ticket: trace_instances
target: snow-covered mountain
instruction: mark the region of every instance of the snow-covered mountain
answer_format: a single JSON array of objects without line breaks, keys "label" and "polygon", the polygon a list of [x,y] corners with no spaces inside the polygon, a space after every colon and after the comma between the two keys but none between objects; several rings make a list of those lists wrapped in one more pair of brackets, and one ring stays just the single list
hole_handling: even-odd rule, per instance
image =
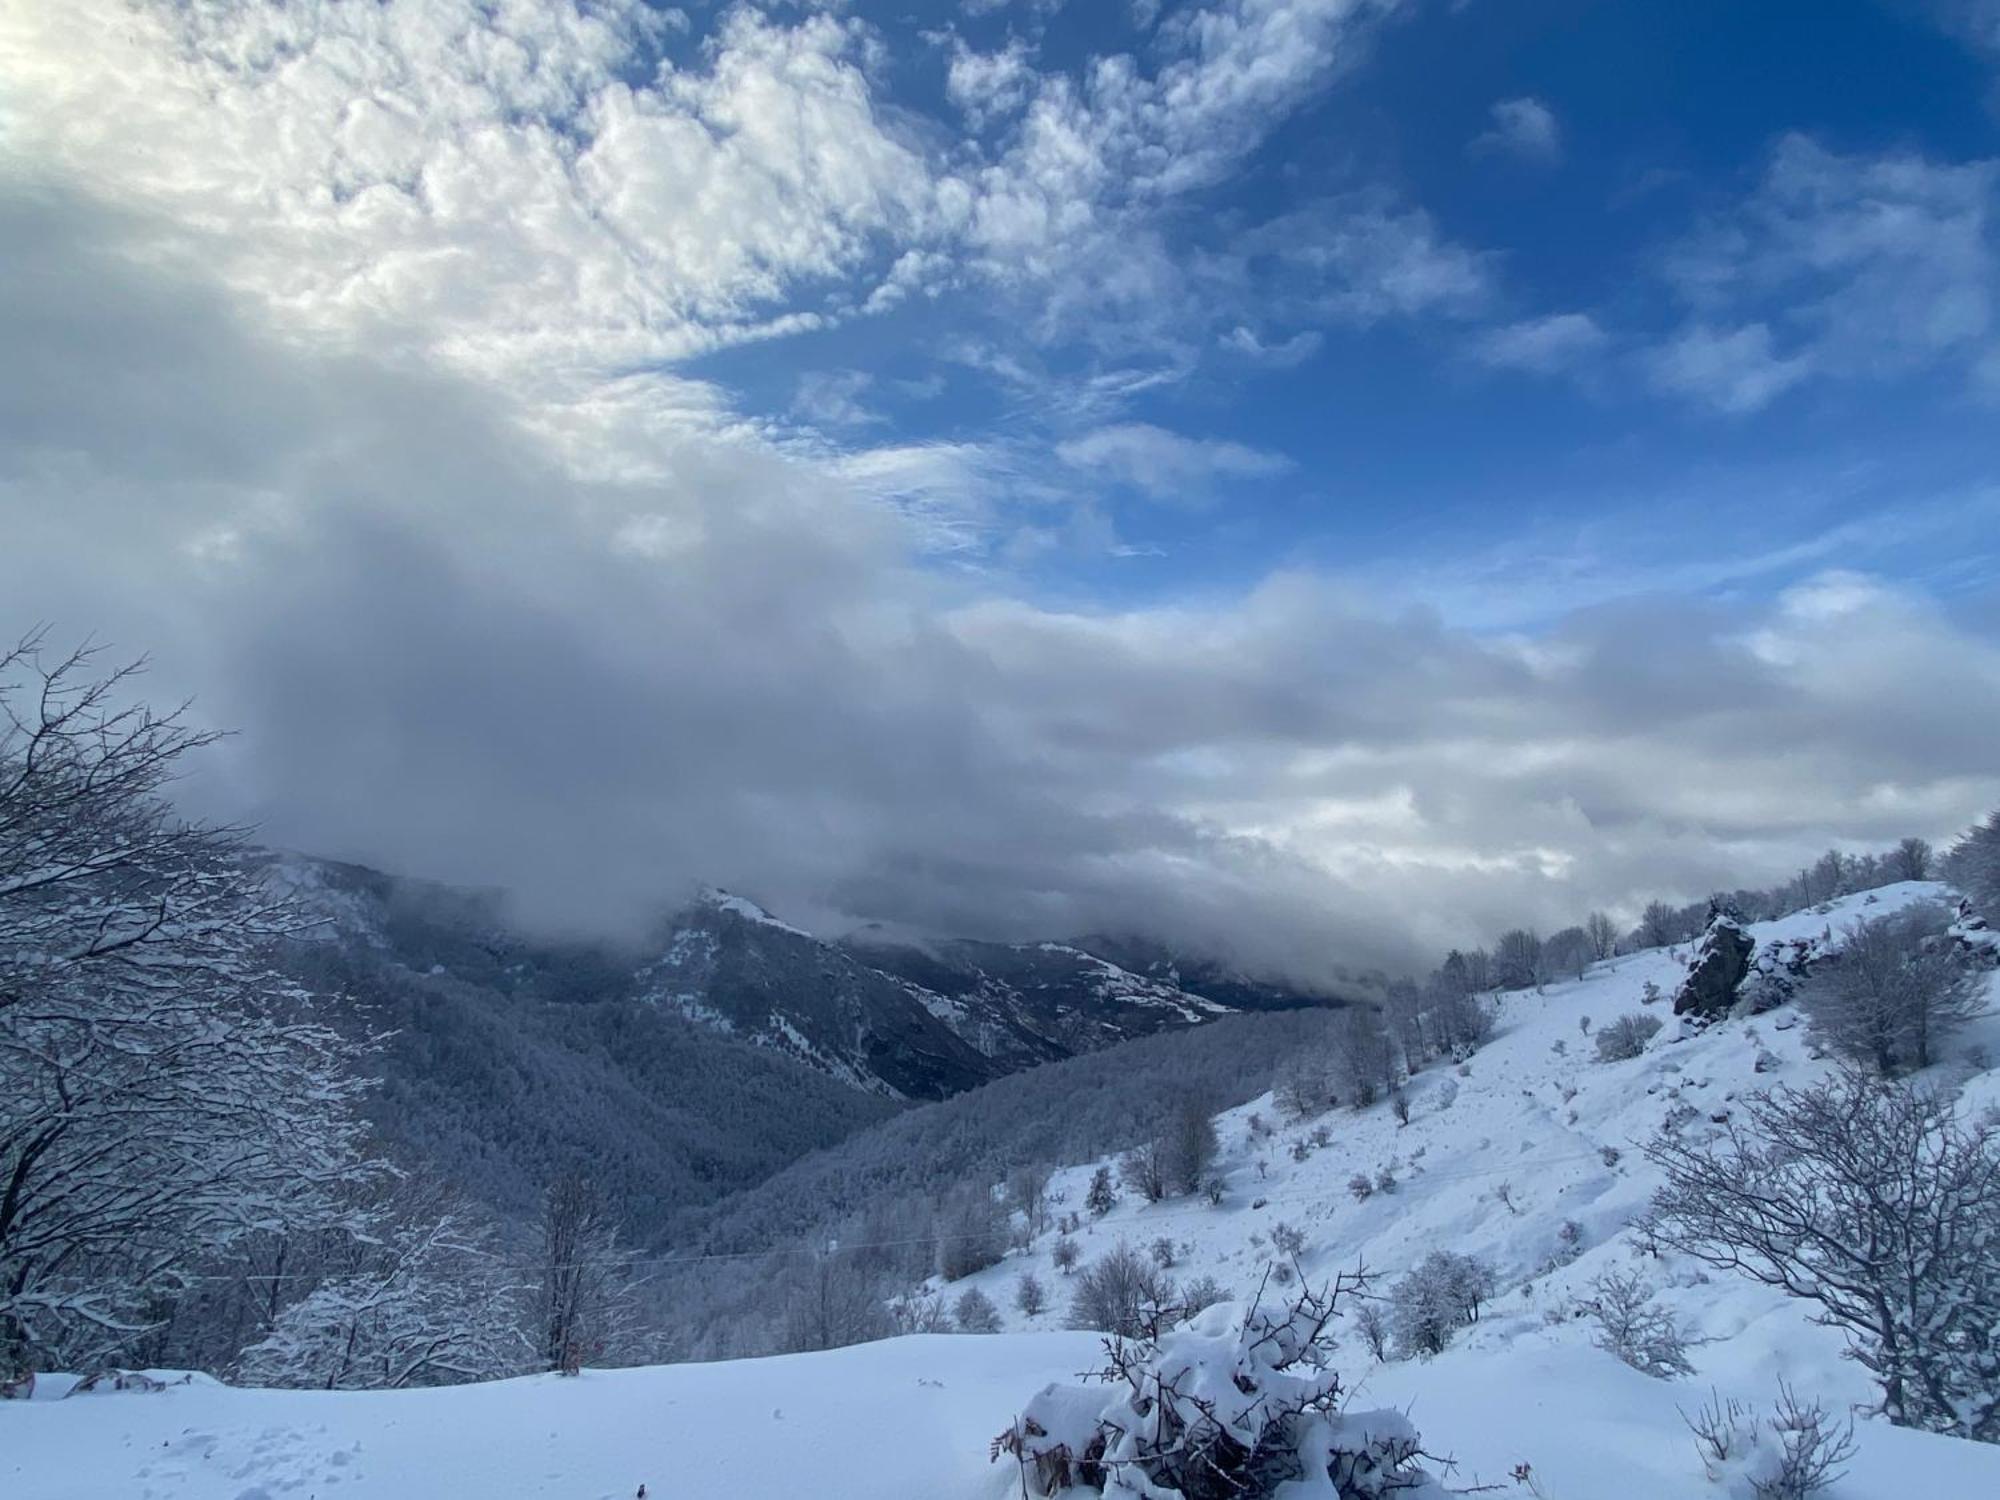
[{"label": "snow-covered mountain", "polygon": [[1134,972],[1097,950],[1105,940],[1004,944],[966,940],[898,941],[865,931],[831,943],[784,922],[741,896],[715,890],[674,918],[635,975],[635,994],[696,1021],[773,1048],[857,1087],[906,1099],[938,1099],[1014,1071],[1244,1010],[1328,1004],[1336,997],[1258,984],[1209,961],[1180,960],[1160,948],[1146,954],[1156,973]]},{"label": "snow-covered mountain", "polygon": [[1154,942],[1106,938],[1009,944],[954,940],[919,943],[865,931],[831,942],[787,923],[741,895],[711,889],[627,950],[526,936],[509,922],[503,895],[393,877],[362,867],[286,854],[272,857],[274,872],[318,922],[306,946],[343,949],[409,975],[473,980],[505,991],[563,1003],[632,1002],[781,1055],[851,1087],[892,1100],[940,1099],[1013,1071],[1233,1013],[1337,1003],[1339,997],[1251,979],[1212,959],[1177,954]]}]

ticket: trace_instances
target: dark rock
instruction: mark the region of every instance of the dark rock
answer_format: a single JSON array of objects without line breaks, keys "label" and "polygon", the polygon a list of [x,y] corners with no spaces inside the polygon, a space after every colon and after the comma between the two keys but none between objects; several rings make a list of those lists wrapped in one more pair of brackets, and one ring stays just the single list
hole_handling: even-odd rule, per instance
[{"label": "dark rock", "polygon": [[1732,1009],[1749,970],[1755,943],[1743,930],[1739,920],[1721,907],[1712,907],[1708,926],[1673,1002],[1673,1012],[1706,1021],[1720,1018]]}]

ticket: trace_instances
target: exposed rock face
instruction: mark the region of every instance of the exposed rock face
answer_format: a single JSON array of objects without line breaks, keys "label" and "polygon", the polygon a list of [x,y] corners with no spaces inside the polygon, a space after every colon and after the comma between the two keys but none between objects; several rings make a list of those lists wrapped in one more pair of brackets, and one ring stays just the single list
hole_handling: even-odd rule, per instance
[{"label": "exposed rock face", "polygon": [[1734,915],[1712,905],[1707,930],[1672,1003],[1675,1015],[1691,1015],[1700,1020],[1712,1020],[1727,1014],[1736,1003],[1738,993],[1748,973],[1755,944]]}]

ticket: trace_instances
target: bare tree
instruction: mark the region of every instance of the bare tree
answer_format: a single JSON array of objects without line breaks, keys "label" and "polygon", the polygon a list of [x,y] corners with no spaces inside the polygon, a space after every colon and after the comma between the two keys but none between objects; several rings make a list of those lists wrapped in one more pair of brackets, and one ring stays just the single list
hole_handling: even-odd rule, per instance
[{"label": "bare tree", "polygon": [[376,1175],[361,1157],[355,1067],[363,1048],[312,1020],[306,998],[265,961],[267,946],[299,925],[296,914],[265,891],[240,831],[180,820],[161,794],[184,758],[216,738],[174,714],[121,704],[137,669],[99,673],[89,649],[50,661],[33,638],[0,657],[0,1368],[98,1359],[132,1339],[154,1309],[180,1295],[194,1263],[271,1232],[337,1228],[353,1221],[353,1189]]},{"label": "bare tree", "polygon": [[1394,1086],[1396,1079],[1394,1050],[1380,1014],[1373,1006],[1353,1005],[1342,1011],[1337,1043],[1336,1060],[1342,1095],[1358,1109],[1371,1104]]},{"label": "bare tree", "polygon": [[831,1253],[809,1258],[793,1268],[786,1287],[781,1344],[790,1353],[837,1348],[882,1337],[888,1333],[888,1315],[877,1288],[849,1257]]},{"label": "bare tree", "polygon": [[617,1240],[617,1231],[594,1184],[578,1171],[559,1175],[546,1192],[542,1217],[542,1249],[538,1267],[539,1355],[542,1369],[575,1375],[584,1362],[620,1358],[633,1322],[632,1287]]},{"label": "bare tree", "polygon": [[1503,933],[1496,943],[1493,957],[1494,983],[1500,989],[1519,989],[1539,986],[1544,980],[1544,962],[1543,943],[1533,930],[1516,928]]},{"label": "bare tree", "polygon": [[1737,1270],[1819,1306],[1823,1320],[1847,1332],[1855,1358],[1873,1373],[1883,1390],[1882,1410],[1892,1422],[1994,1442],[2000,1435],[2000,1255],[2000,1121],[1990,1117],[1962,1126],[1950,1105],[1926,1093],[1849,1072],[1801,1090],[1784,1088],[1752,1101],[1718,1144],[1660,1136],[1646,1150],[1667,1177],[1655,1201],[1657,1238],[1715,1266]]},{"label": "bare tree", "polygon": [[1126,1185],[1150,1202],[1159,1202],[1168,1195],[1167,1143],[1159,1136],[1153,1136],[1127,1151],[1119,1160],[1119,1175]]},{"label": "bare tree", "polygon": [[1030,1237],[1040,1234],[1048,1227],[1049,1211],[1048,1187],[1051,1171],[1040,1163],[1017,1167],[1008,1177],[1007,1192],[1010,1205],[1023,1214]]},{"label": "bare tree", "polygon": [[1946,919],[1939,908],[1921,904],[1894,915],[1851,925],[1838,952],[1816,968],[1799,996],[1818,1033],[1841,1054],[1866,1062],[1883,1075],[1928,1066],[1939,1038],[1985,1010],[1984,976],[1961,966],[1945,937]]},{"label": "bare tree", "polygon": [[1664,947],[1679,940],[1688,934],[1683,931],[1680,913],[1662,901],[1652,901],[1645,907],[1635,934],[1637,945],[1643,948]]},{"label": "bare tree", "polygon": [[1919,837],[1907,837],[1898,844],[1889,857],[1892,872],[1897,880],[1920,881],[1931,879],[1934,863],[1934,852],[1930,843]]},{"label": "bare tree", "polygon": [[1592,911],[1583,925],[1594,956],[1598,960],[1611,959],[1617,952],[1618,930],[1609,915],[1601,911]]},{"label": "bare tree", "polygon": [[1175,1290],[1171,1279],[1150,1260],[1121,1240],[1114,1248],[1085,1268],[1077,1277],[1068,1321],[1071,1328],[1093,1330],[1125,1337],[1139,1336],[1159,1310],[1172,1306]]},{"label": "bare tree", "polygon": [[1559,929],[1547,939],[1544,948],[1544,965],[1549,975],[1566,974],[1579,979],[1598,956],[1589,933],[1581,925]]}]

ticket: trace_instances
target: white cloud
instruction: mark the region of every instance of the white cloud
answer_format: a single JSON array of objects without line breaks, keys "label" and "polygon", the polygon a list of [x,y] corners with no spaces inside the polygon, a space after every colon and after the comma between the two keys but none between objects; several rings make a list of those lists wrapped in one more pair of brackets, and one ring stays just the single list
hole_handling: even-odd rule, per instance
[{"label": "white cloud", "polygon": [[1475,154],[1501,154],[1523,161],[1546,165],[1560,161],[1563,149],[1562,135],[1558,120],[1545,104],[1532,97],[1519,97],[1497,101],[1491,108],[1492,126],[1473,140],[1471,148]]},{"label": "white cloud", "polygon": [[1132,486],[1154,498],[1186,504],[1205,503],[1220,481],[1265,479],[1291,470],[1293,462],[1282,455],[1224,440],[1192,439],[1145,423],[1124,423],[1100,428],[1057,445],[1057,456],[1068,465]]},{"label": "white cloud", "polygon": [[794,413],[808,422],[831,428],[850,428],[878,424],[886,420],[881,414],[866,407],[863,398],[873,383],[873,377],[865,371],[849,370],[807,372],[799,377],[792,405]]},{"label": "white cloud", "polygon": [[1390,318],[1462,318],[1478,312],[1492,297],[1492,282],[1486,258],[1445,238],[1424,210],[1400,206],[1376,192],[1325,201],[1285,214],[1242,235],[1231,249],[1237,275],[1256,289],[1261,302],[1324,320],[1367,325]]},{"label": "white cloud", "polygon": [[2000,162],[1941,163],[1910,154],[1840,155],[1796,134],[1781,141],[1756,192],[1677,249],[1666,261],[1666,274],[1695,319],[1658,358],[1669,384],[1694,390],[1711,377],[1729,410],[1751,410],[1807,376],[1857,379],[1900,376],[1931,367],[1974,367],[1995,348],[2000,256],[1994,225],[2000,187]]},{"label": "white cloud", "polygon": [[1516,369],[1541,374],[1553,374],[1572,368],[1602,351],[1609,339],[1589,314],[1565,313],[1517,322],[1487,331],[1473,340],[1471,354],[1477,362],[1496,368]]},{"label": "white cloud", "polygon": [[863,275],[882,244],[928,233],[941,212],[929,164],[884,128],[855,59],[856,26],[820,15],[783,28],[742,9],[723,22],[699,71],[649,66],[668,22],[638,0],[467,8],[445,0],[187,7],[82,1],[10,9],[0,34],[10,80],[5,150],[159,218],[161,250],[213,268],[300,328],[373,343],[399,337],[470,366],[519,376],[553,364],[609,369],[683,356],[824,318],[783,304],[791,291],[812,280]]},{"label": "white cloud", "polygon": [[962,39],[955,38],[947,75],[947,98],[964,113],[975,130],[983,130],[996,121],[1013,114],[1026,104],[1038,79],[1029,61],[1028,44],[1016,37],[997,52],[983,53],[966,45]]},{"label": "white cloud", "polygon": [[1726,413],[1743,414],[1758,411],[1811,374],[1811,361],[1805,356],[1780,357],[1774,353],[1771,331],[1763,322],[1725,330],[1700,325],[1687,328],[1649,357],[1650,374],[1658,388],[1709,404]]},{"label": "white cloud", "polygon": [[1281,369],[1291,368],[1308,360],[1319,351],[1323,344],[1323,336],[1316,330],[1303,330],[1274,343],[1267,343],[1246,325],[1238,325],[1219,337],[1218,342],[1222,347],[1257,363]]}]

